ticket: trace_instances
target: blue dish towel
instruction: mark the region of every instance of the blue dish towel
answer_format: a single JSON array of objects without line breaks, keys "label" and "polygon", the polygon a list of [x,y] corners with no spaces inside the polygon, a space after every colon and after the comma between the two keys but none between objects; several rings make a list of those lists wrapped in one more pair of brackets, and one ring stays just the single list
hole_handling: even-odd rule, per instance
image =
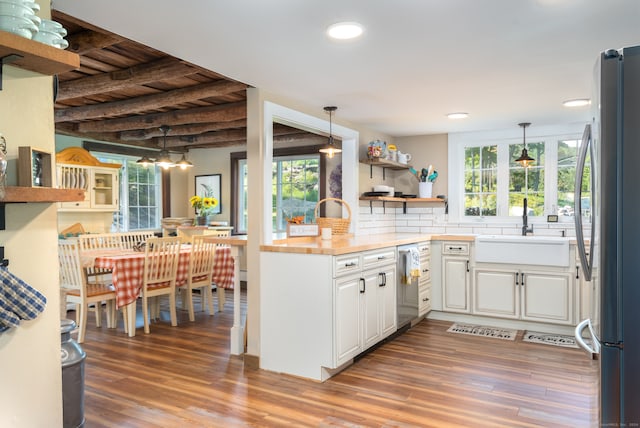
[{"label": "blue dish towel", "polygon": [[44,311],[46,304],[46,297],[37,290],[28,285],[22,280],[11,273],[4,267],[0,267],[0,328],[5,327],[17,327],[21,320],[30,320],[35,318]]}]

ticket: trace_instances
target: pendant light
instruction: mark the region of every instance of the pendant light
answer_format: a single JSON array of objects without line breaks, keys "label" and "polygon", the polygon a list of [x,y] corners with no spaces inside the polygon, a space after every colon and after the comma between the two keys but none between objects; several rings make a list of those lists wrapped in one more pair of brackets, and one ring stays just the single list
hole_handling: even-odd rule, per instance
[{"label": "pendant light", "polygon": [[185,152],[184,154],[183,152],[182,157],[175,165],[179,167],[180,167],[180,169],[184,170],[188,168],[193,167],[193,164],[189,161],[186,158]]},{"label": "pendant light", "polygon": [[136,163],[144,167],[146,167],[153,164],[154,162],[149,158],[145,155],[143,155],[143,157],[137,160]]},{"label": "pendant light", "polygon": [[171,129],[171,127],[167,125],[163,125],[158,128],[163,134],[163,150],[159,154],[158,158],[155,160],[155,164],[163,168],[164,169],[168,169],[177,165],[170,159],[169,153],[166,149],[166,140],[167,134]]},{"label": "pendant light", "polygon": [[325,106],[324,110],[329,113],[330,125],[330,132],[327,144],[318,150],[321,153],[326,154],[328,158],[332,158],[336,153],[340,153],[343,151],[335,145],[333,136],[332,135],[332,113],[337,110],[337,106]]},{"label": "pendant light", "polygon": [[522,166],[526,168],[532,164],[536,160],[528,155],[526,140],[526,128],[532,124],[530,123],[519,123],[518,125],[523,128],[523,144],[524,146],[520,157],[514,161],[517,162]]}]

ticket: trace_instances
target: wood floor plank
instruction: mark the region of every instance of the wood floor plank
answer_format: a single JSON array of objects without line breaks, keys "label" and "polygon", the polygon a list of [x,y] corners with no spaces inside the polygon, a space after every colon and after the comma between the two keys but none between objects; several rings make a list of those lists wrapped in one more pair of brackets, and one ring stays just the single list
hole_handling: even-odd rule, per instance
[{"label": "wood floor plank", "polygon": [[[88,324],[86,342],[82,345],[88,355],[85,364],[85,402],[86,428],[209,427],[475,427],[594,427],[598,425],[598,365],[579,350],[522,342],[522,331],[514,341],[501,340],[448,333],[449,322],[425,320],[392,341],[383,344],[328,381],[322,383],[245,367],[241,358],[229,355],[229,330],[233,322],[232,296],[228,296],[224,311],[211,316],[197,311],[195,323],[189,322],[186,311],[179,310],[177,328],[162,320],[153,324],[149,336],[140,331],[133,339],[124,334],[121,321],[118,329],[97,328],[93,320]],[[247,297],[243,291],[243,309]]]}]

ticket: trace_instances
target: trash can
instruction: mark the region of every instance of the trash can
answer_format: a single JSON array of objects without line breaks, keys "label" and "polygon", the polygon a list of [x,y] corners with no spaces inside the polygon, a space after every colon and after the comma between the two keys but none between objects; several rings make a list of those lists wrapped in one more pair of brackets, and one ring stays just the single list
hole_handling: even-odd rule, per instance
[{"label": "trash can", "polygon": [[84,427],[85,422],[84,413],[84,363],[86,358],[86,354],[79,344],[71,338],[71,332],[76,328],[76,322],[64,318],[61,322],[61,352],[62,374],[63,416],[63,428],[73,428]]}]

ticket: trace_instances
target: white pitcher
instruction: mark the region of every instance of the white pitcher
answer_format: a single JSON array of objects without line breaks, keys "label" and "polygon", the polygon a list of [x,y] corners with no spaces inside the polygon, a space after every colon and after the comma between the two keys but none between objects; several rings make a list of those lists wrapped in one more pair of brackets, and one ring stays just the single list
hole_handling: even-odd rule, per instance
[{"label": "white pitcher", "polygon": [[397,156],[398,158],[398,162],[404,164],[406,164],[411,161],[412,157],[411,154],[407,153],[403,153],[399,151],[398,152]]}]

